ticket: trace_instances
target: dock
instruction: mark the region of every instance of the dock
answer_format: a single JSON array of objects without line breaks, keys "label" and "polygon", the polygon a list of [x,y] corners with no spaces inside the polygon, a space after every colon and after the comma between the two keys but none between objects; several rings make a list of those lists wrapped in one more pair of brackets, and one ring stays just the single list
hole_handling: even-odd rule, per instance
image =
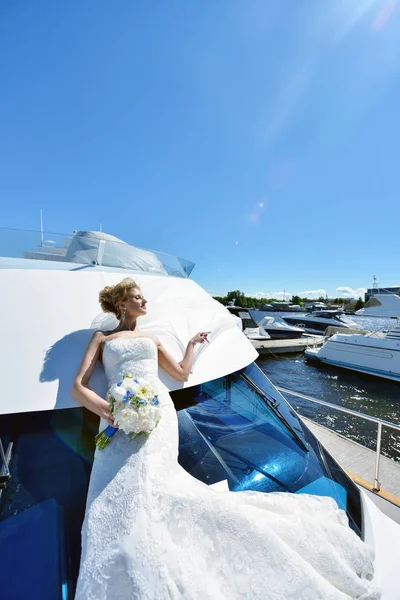
[{"label": "dock", "polygon": [[[376,455],[375,451],[349,439],[342,435],[326,427],[316,423],[309,419],[299,415],[307,426],[332,456],[356,483],[372,493],[375,469]],[[374,492],[374,494],[400,507],[400,463],[381,455],[380,462],[380,474],[379,478],[382,486],[380,492]]]},{"label": "dock", "polygon": [[295,339],[286,339],[250,340],[254,347],[260,355],[271,355],[293,353],[302,353],[306,348],[320,346],[324,343],[325,339],[324,336],[305,334],[301,338]]}]

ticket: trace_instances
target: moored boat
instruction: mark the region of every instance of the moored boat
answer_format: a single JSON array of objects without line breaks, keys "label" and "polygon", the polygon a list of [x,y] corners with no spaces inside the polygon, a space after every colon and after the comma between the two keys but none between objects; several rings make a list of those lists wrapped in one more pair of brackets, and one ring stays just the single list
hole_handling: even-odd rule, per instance
[{"label": "moored boat", "polygon": [[379,332],[371,332],[367,334],[346,334],[338,333],[327,339],[321,348],[310,348],[305,351],[305,356],[309,359],[374,376],[400,382],[400,326],[398,321],[395,327],[385,333]]},{"label": "moored boat", "polygon": [[292,316],[288,316],[286,315],[282,317],[285,322],[296,327],[304,328],[307,333],[323,335],[329,326],[333,326],[345,329],[358,329],[358,325],[348,317],[344,315],[343,310],[316,310],[304,315]]}]

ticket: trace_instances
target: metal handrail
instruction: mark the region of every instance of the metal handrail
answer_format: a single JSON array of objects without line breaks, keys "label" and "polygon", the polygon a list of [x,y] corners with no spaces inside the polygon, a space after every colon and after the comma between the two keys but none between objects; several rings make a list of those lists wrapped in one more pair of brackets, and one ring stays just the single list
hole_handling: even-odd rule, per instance
[{"label": "metal handrail", "polygon": [[400,431],[400,425],[369,415],[321,400],[281,387],[277,387],[278,391],[313,402],[326,407],[355,416],[362,419],[376,423],[378,426],[377,433],[376,452],[375,475],[373,487],[373,491],[380,491],[381,483],[379,480],[379,475],[381,451],[382,433],[383,426]]}]

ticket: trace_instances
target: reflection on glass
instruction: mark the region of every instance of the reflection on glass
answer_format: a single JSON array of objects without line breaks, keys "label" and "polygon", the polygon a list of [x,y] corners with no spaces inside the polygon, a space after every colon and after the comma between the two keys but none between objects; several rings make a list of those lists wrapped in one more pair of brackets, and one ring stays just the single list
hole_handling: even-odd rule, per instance
[{"label": "reflection on glass", "polygon": [[[307,493],[332,496],[341,508],[347,510],[351,525],[357,532],[361,532],[361,514],[358,490],[302,424],[285,400],[255,365],[251,365],[243,371],[172,394],[178,413],[180,440],[179,462],[193,476],[211,485],[226,479],[231,491],[253,490],[267,492]],[[273,411],[279,410],[291,427],[289,428]],[[262,393],[253,388],[246,378],[255,382]],[[304,446],[296,440],[300,437]],[[272,402],[277,409],[271,409]]]}]

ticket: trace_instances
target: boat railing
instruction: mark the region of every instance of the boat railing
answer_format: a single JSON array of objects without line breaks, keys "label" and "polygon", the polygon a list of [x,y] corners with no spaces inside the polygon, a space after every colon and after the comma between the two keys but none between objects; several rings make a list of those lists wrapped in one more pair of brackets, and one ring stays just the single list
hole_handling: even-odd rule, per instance
[{"label": "boat railing", "polygon": [[381,483],[379,478],[380,472],[381,444],[382,446],[382,431],[384,427],[394,430],[400,431],[400,425],[363,413],[327,402],[316,398],[286,389],[281,387],[276,387],[281,393],[286,394],[330,408],[377,424],[376,454],[375,467],[375,476],[373,486],[373,491],[379,492],[381,488]]}]

